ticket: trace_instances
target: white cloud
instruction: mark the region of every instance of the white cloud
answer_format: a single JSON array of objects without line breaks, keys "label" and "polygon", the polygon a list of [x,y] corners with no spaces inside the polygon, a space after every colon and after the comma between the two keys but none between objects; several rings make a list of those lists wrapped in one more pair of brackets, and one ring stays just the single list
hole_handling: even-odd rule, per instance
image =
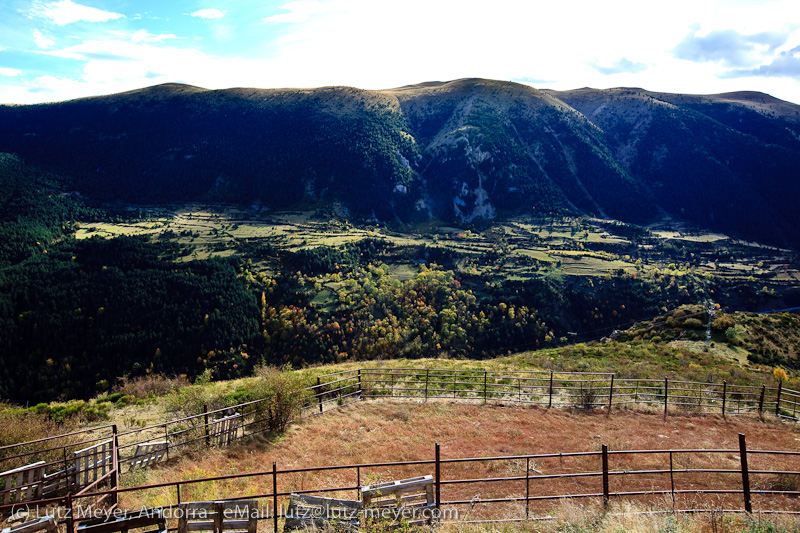
[{"label": "white cloud", "polygon": [[37,16],[51,20],[58,25],[65,25],[79,21],[94,22],[102,22],[124,18],[125,15],[118,13],[106,11],[92,7],[74,3],[72,0],[60,0],[57,2],[47,3],[35,2],[32,8],[32,13]]},{"label": "white cloud", "polygon": [[0,67],[0,76],[4,76],[11,77],[18,76],[22,74],[22,71],[21,71],[17,69],[10,68]]},{"label": "white cloud", "polygon": [[217,9],[202,9],[189,14],[193,17],[197,17],[205,19],[217,19],[225,17],[226,11],[221,10]]},{"label": "white cloud", "polygon": [[133,33],[129,33],[117,31],[110,32],[111,34],[126,38],[135,43],[141,42],[146,43],[156,43],[174,39],[182,39],[174,34],[150,34],[147,30],[141,29]]},{"label": "white cloud", "polygon": [[34,42],[38,48],[48,48],[54,45],[55,41],[51,38],[46,36],[42,32],[37,29],[33,29],[33,36]]},{"label": "white cloud", "polygon": [[[517,0],[494,0],[490,6],[480,0],[406,0],[401,4],[371,0],[303,0],[286,2],[258,17],[268,26],[237,27],[235,18],[218,9],[205,9],[185,14],[201,18],[226,16],[223,21],[209,25],[211,33],[204,38],[187,36],[182,42],[172,33],[152,34],[145,30],[88,36],[78,33],[70,46],[38,52],[84,62],[80,79],[42,78],[27,97],[53,100],[60,90],[65,98],[127,90],[168,81],[180,81],[210,88],[242,86],[259,87],[315,87],[327,85],[349,85],[367,89],[379,89],[426,81],[473,77],[523,81],[541,88],[568,89],[580,87],[638,86],[661,91],[697,93],[758,90],[800,103],[800,80],[765,75],[745,79],[720,79],[727,67],[717,62],[700,63],[678,59],[672,51],[690,34],[702,37],[730,30],[746,36],[758,36],[770,31],[789,35],[784,44],[773,49],[777,42],[757,43],[755,50],[765,58],[759,65],[770,65],[770,73],[787,67],[773,60],[788,56],[800,43],[800,30],[786,14],[796,10],[796,0],[765,0],[757,5],[751,0],[674,0],[669,8],[636,0],[521,2]],[[225,46],[230,52],[219,56],[213,46],[235,40],[244,46]],[[36,0],[43,6],[76,5],[70,1]],[[0,87],[0,101],[9,97]],[[63,36],[54,33],[61,46]],[[258,33],[259,39],[246,41]]]}]

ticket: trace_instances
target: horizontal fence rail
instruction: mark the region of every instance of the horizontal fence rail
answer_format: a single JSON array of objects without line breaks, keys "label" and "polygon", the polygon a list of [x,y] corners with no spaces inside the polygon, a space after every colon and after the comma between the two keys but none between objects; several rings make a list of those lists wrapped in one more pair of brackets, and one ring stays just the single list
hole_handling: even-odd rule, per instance
[{"label": "horizontal fence rail", "polygon": [[575,499],[600,510],[609,508],[616,502],[640,502],[643,508],[657,506],[673,512],[693,512],[712,509],[734,512],[750,512],[800,515],[800,451],[747,450],[745,435],[739,435],[739,448],[720,449],[609,450],[605,444],[593,451],[486,457],[443,458],[438,443],[431,458],[412,461],[350,464],[320,467],[279,469],[276,462],[267,470],[161,483],[134,487],[87,491],[62,498],[28,503],[26,509],[57,503],[63,507],[62,523],[66,524],[68,533],[105,497],[127,509],[155,508],[171,511],[186,502],[224,499],[230,501],[257,500],[260,520],[269,521],[274,532],[280,531],[280,520],[286,517],[288,497],[292,494],[318,495],[339,498],[359,499],[361,487],[382,475],[383,481],[428,475],[434,478],[437,515],[446,521],[473,522],[547,519],[565,499]]},{"label": "horizontal fence rail", "polygon": [[[361,400],[385,398],[515,403],[522,405],[606,410],[610,415],[614,409],[643,408],[661,410],[665,415],[683,413],[713,413],[725,416],[772,416],[797,422],[800,392],[782,387],[753,386],[660,379],[621,379],[614,374],[543,371],[502,371],[398,368],[362,368],[319,376],[314,384],[302,391],[309,400],[300,408],[300,417],[317,415]],[[190,449],[227,444],[265,432],[264,399],[226,407],[119,433],[115,425],[106,425],[0,448],[0,503],[7,507],[22,503],[48,501],[66,505],[66,499],[99,494],[96,489],[103,483],[116,487],[124,474],[168,459]],[[616,471],[590,470],[557,474],[536,474],[537,468],[531,464],[548,456],[496,459],[526,461],[525,475],[508,477],[440,480],[438,487],[455,496],[441,504],[474,506],[487,500],[456,496],[458,485],[474,483],[494,484],[525,481],[525,498],[518,494],[491,499],[494,504],[524,503],[528,517],[532,502],[558,500],[566,495],[531,492],[537,484],[549,479],[570,479],[572,483],[585,484],[586,491],[569,497],[625,496],[669,497],[673,503],[697,489],[675,487],[677,477],[701,474],[732,475],[741,470],[682,468],[674,467],[673,461],[692,453],[715,453],[711,451],[609,452],[609,457],[640,454],[669,454],[669,467]],[[779,494],[786,496],[800,496],[800,469],[793,467],[784,471],[750,470],[756,480],[772,474],[781,478],[757,485],[759,496]],[[631,487],[614,493],[602,490],[604,482],[612,482],[620,476],[647,478],[669,475],[671,487]],[[349,465],[335,469],[355,469],[357,484],[303,491],[309,493],[357,491],[363,470],[377,465]],[[793,452],[754,451],[750,454],[790,456]],[[739,489],[723,488],[699,493],[734,494]],[[782,490],[795,481],[794,490]],[[560,461],[572,455],[559,453]],[[427,463],[395,463],[404,466]],[[181,485],[176,485],[179,500]],[[209,478],[215,482],[225,478]]]}]

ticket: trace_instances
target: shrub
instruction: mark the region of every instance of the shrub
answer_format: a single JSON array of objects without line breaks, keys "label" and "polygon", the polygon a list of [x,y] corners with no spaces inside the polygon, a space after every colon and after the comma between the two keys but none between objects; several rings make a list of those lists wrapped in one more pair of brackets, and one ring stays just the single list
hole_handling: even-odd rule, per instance
[{"label": "shrub", "polygon": [[[16,408],[0,403],[0,448],[21,443],[26,443],[51,436],[69,432],[74,426],[71,420],[64,424],[58,424],[46,414],[40,414],[32,410],[20,408]],[[0,450],[0,458],[7,457],[68,444],[77,438],[74,436],[64,438]],[[29,463],[30,457],[22,457],[2,462],[2,470],[9,470]],[[35,456],[37,460],[44,460],[53,461],[62,459],[60,450],[56,450]]]},{"label": "shrub", "polygon": [[253,406],[257,427],[269,433],[280,433],[284,431],[290,422],[298,416],[302,407],[307,403],[310,397],[310,392],[305,389],[307,385],[299,375],[290,371],[289,367],[278,368],[266,366],[260,366],[255,369],[257,379],[251,389],[253,399],[265,399]]},{"label": "shrub", "polygon": [[695,318],[689,318],[684,320],[683,324],[685,328],[696,329],[702,329],[705,327],[699,319]]},{"label": "shrub", "polygon": [[588,410],[592,410],[599,405],[597,401],[598,399],[598,394],[596,390],[592,388],[591,383],[587,388],[582,385],[577,395],[576,395],[571,398],[573,406],[578,409]]},{"label": "shrub", "polygon": [[[165,409],[168,413],[175,415],[178,418],[184,418],[196,416],[204,412],[204,405],[211,411],[224,407],[224,402],[222,397],[213,395],[211,389],[208,385],[212,376],[212,369],[206,369],[206,371],[195,379],[194,384],[173,389],[167,396],[164,403]],[[190,421],[193,426],[203,422],[198,417]]]},{"label": "shrub", "polygon": [[30,409],[32,412],[49,418],[57,424],[62,424],[68,420],[73,420],[84,423],[105,420],[109,418],[109,412],[111,408],[111,404],[107,401],[87,402],[83,400],[72,400],[64,403],[53,403],[49,404],[43,403],[38,404]]},{"label": "shrub", "polygon": [[712,329],[716,331],[726,331],[735,325],[735,322],[732,316],[728,314],[724,314],[719,316],[712,321]]},{"label": "shrub", "polygon": [[[136,377],[125,376],[119,379],[117,384],[113,388],[113,393],[107,396],[110,397],[120,393],[120,397],[125,396],[132,396],[141,399],[164,396],[179,389],[190,385],[189,381],[185,375],[170,378],[162,374],[150,374]],[[115,402],[118,400],[110,400]]]}]

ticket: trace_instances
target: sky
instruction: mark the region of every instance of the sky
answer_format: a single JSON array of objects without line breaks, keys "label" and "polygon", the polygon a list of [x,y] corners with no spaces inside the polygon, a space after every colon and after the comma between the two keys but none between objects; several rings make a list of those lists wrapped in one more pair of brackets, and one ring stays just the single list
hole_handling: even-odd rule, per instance
[{"label": "sky", "polygon": [[235,87],[281,88],[344,85],[368,89],[384,89],[423,82],[475,77],[513,81],[550,89],[641,87],[654,91],[705,94],[744,90],[761,91],[800,105],[800,0],[482,0],[296,0],[1,0],[0,5],[0,104],[21,104],[48,102],[126,91],[167,82],[179,82],[211,89]]}]

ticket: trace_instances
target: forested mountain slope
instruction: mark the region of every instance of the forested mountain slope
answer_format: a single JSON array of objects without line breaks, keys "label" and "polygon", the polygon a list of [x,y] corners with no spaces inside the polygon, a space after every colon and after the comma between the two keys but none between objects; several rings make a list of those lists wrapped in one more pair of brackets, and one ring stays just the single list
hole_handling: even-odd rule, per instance
[{"label": "forested mountain slope", "polygon": [[434,218],[466,222],[521,213],[582,213],[642,223],[667,215],[749,238],[797,246],[800,218],[792,204],[800,191],[796,171],[800,166],[800,107],[755,92],[708,96],[671,95],[634,89],[543,91],[515,83],[476,79],[433,82],[382,91],[367,91],[344,87],[312,89],[233,89],[212,91],[173,83],[120,94],[45,105],[0,107],[0,151],[15,153],[31,163],[69,176],[78,191],[94,199],[132,202],[217,201],[284,207],[303,201],[342,201],[357,216],[405,222]]}]

